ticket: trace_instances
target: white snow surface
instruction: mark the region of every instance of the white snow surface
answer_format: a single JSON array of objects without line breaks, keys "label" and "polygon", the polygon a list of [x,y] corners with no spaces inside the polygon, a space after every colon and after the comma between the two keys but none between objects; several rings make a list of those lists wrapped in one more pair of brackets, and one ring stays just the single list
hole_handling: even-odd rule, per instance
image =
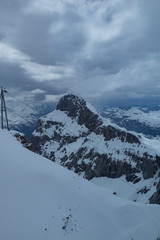
[{"label": "white snow surface", "polygon": [[[136,183],[135,184],[131,182],[127,182],[125,176],[123,176],[121,177],[116,179],[104,177],[94,178],[91,180],[90,181],[96,185],[103,188],[110,189],[111,191],[116,193],[118,197],[120,197],[137,202],[145,203],[149,203],[149,200],[148,200],[156,191],[156,186],[154,186],[154,182],[157,183],[158,181],[157,176],[156,176],[153,178],[142,180]],[[147,189],[147,193],[141,192],[139,191],[143,189]],[[140,176],[141,178],[143,177],[141,176]]]},{"label": "white snow surface", "polygon": [[[44,128],[43,129],[45,133],[46,134],[50,137],[54,136],[53,135],[54,129],[55,131],[55,126],[52,127],[47,129],[45,126],[45,125],[47,122],[48,121],[53,121],[58,123],[62,123],[61,130],[60,128],[61,134],[66,135],[68,134],[68,129],[69,131],[69,133],[73,135],[71,136],[78,136],[82,133],[80,132],[88,132],[88,130],[84,125],[80,126],[74,119],[73,121],[70,117],[69,118],[65,112],[58,110],[56,110],[48,114],[43,117],[39,118],[43,121],[43,124]],[[35,135],[37,134],[35,130],[33,134]]]},{"label": "white snow surface", "polygon": [[142,141],[149,147],[150,147],[154,149],[158,152],[159,152],[160,155],[160,139],[152,139],[146,138],[146,137],[142,135]]},{"label": "white snow surface", "polygon": [[92,105],[88,102],[86,102],[86,106],[89,110],[95,114],[98,114],[99,115],[97,111],[94,107],[93,105]]},{"label": "white snow surface", "polygon": [[95,240],[127,240],[131,239],[138,240],[156,240],[160,231],[160,209],[158,205],[152,205],[132,202],[121,198],[115,195],[108,189],[99,187],[56,164],[22,147],[18,141],[12,136],[8,132],[0,130],[0,150],[1,154],[0,161],[0,188],[1,192],[0,203],[0,239],[5,240],[15,239],[18,240],[74,240],[90,239]]}]

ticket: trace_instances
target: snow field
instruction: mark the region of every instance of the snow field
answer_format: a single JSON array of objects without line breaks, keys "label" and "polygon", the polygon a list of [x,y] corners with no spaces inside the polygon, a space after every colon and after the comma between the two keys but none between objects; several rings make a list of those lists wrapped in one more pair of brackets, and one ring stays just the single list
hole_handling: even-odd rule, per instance
[{"label": "snow field", "polygon": [[21,146],[8,132],[0,131],[0,139],[1,143],[0,148],[0,189],[1,193],[0,202],[0,239],[8,240],[12,239],[21,240],[47,240],[56,239],[61,240],[66,239],[80,240],[85,239],[100,240],[127,240],[132,238],[135,240],[155,240],[160,232],[160,211],[159,206],[153,205],[146,205],[129,201],[112,194],[112,191],[97,186],[56,164],[40,156],[29,151]]}]

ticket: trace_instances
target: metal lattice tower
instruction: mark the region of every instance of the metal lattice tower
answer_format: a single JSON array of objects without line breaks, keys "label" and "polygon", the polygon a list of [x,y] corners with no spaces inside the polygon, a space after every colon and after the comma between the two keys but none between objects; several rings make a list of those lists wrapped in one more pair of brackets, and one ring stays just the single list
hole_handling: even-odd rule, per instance
[{"label": "metal lattice tower", "polygon": [[1,126],[2,130],[4,127],[4,123],[3,125],[4,121],[3,123],[4,119],[3,114],[5,111],[5,116],[8,132],[10,130],[9,127],[7,113],[6,105],[5,100],[4,93],[7,93],[7,90],[5,88],[1,87]]}]

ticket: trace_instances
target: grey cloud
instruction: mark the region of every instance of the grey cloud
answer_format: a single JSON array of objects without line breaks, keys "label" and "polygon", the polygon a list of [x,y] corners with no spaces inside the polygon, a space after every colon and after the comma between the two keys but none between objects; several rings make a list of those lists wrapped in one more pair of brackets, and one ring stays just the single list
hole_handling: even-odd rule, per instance
[{"label": "grey cloud", "polygon": [[[22,91],[20,92],[26,91],[30,92],[31,91],[38,88],[43,90],[47,92],[49,94],[54,94],[58,95],[63,94],[67,91],[65,87],[63,85],[57,84],[53,82],[47,82],[44,84],[43,82],[39,83],[35,82],[34,80],[30,78],[24,73],[23,69],[16,64],[12,63],[8,64],[1,62],[0,63],[0,85],[9,88],[13,88],[17,89],[17,92]],[[40,97],[40,95],[42,96],[46,94],[39,94]],[[37,95],[37,99],[38,101],[38,97]]]},{"label": "grey cloud", "polygon": [[6,87],[10,87],[21,88],[23,89],[25,84],[26,82],[27,84],[28,80],[24,74],[23,70],[20,67],[13,63],[8,63],[0,62],[0,79],[1,85],[2,85]]},{"label": "grey cloud", "polygon": [[45,99],[45,95],[43,94],[38,94],[34,95],[34,101],[39,101],[37,102],[41,101],[44,101]]},{"label": "grey cloud", "polygon": [[[56,12],[51,14],[36,14],[31,13],[26,15],[22,17],[20,22],[17,27],[16,34],[12,40],[15,46],[19,48],[22,51],[28,54],[37,62],[43,64],[55,64],[58,62],[62,63],[68,60],[75,52],[79,51],[83,45],[85,41],[85,34],[83,30],[82,20],[80,16],[72,12],[68,12],[61,16]],[[60,24],[60,28],[56,27]]]},{"label": "grey cloud", "polygon": [[13,0],[15,1],[7,0],[1,0],[0,3],[0,31],[3,38],[11,37],[10,32],[12,32],[12,34],[15,29],[16,31],[16,26],[17,24],[20,20],[23,15],[23,8],[24,10],[26,6],[30,1],[31,0],[24,1],[26,0]]},{"label": "grey cloud", "polygon": [[[160,71],[157,66],[160,61],[160,30],[159,32],[160,18],[159,12],[160,6],[160,2],[155,0],[151,1],[139,0],[129,3],[128,0],[122,0],[114,5],[112,0],[108,1],[86,1],[89,5],[85,4],[83,7],[88,8],[85,14],[81,11],[77,10],[76,2],[72,4],[64,4],[65,8],[63,12],[57,10],[48,12],[33,9],[35,11],[24,11],[31,1],[14,0],[14,5],[12,0],[2,0],[0,4],[0,40],[18,49],[31,57],[31,61],[45,65],[69,66],[75,70],[71,77],[63,77],[57,81],[51,81],[37,82],[32,78],[31,74],[26,75],[25,69],[21,69],[20,62],[15,64],[0,62],[0,70],[1,84],[11,87],[15,87],[29,92],[37,88],[44,90],[49,94],[59,95],[69,91],[73,91],[93,101],[105,101],[119,103],[120,99],[124,103],[127,98],[132,102],[137,101],[147,102],[147,99],[153,100],[158,99],[159,91],[159,77]],[[35,95],[35,101],[43,101],[45,94]],[[97,8],[91,10],[92,4],[98,3]],[[138,100],[133,97],[133,92],[136,92]],[[101,14],[97,15],[100,9]],[[99,28],[103,30],[98,32]],[[107,32],[106,36],[102,36]],[[117,32],[114,36],[114,31]]]}]

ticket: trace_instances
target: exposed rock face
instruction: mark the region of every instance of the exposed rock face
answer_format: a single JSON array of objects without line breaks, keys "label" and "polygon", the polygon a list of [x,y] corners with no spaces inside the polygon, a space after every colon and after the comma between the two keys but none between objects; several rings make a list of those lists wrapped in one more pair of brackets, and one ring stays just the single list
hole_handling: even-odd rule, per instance
[{"label": "exposed rock face", "polygon": [[154,177],[159,167],[158,164],[160,158],[157,152],[144,144],[138,135],[130,133],[107,120],[102,118],[90,104],[85,102],[83,99],[71,94],[70,94],[63,97],[59,102],[55,111],[43,117],[38,120],[36,129],[31,137],[31,141],[33,144],[33,150],[38,153],[80,174],[83,174],[84,177],[90,180],[94,177],[106,176],[112,178],[117,178],[123,175],[126,176],[127,181],[137,182],[141,180],[141,178],[146,179]]},{"label": "exposed rock face", "polygon": [[150,203],[155,204],[159,204],[160,206],[160,179],[159,182],[157,185],[156,189],[157,191],[153,194],[149,200],[150,200]]},{"label": "exposed rock face", "polygon": [[19,141],[22,145],[24,147],[31,151],[34,150],[32,148],[32,144],[27,137],[23,134],[19,132],[13,131],[11,131],[12,134],[15,138],[16,136],[17,141]]},{"label": "exposed rock face", "polygon": [[70,117],[73,119],[77,119],[76,120],[79,125],[83,125],[83,124],[87,127],[89,131],[91,131],[95,132],[100,125],[102,125],[102,121],[97,114],[93,113],[87,106],[85,101],[81,98],[79,98],[73,95],[68,95],[62,98],[61,98],[57,106],[56,110],[59,110],[64,112]]},{"label": "exposed rock face", "polygon": [[110,140],[117,137],[121,139],[123,141],[125,141],[129,143],[140,143],[139,139],[135,136],[134,135],[115,128],[114,127],[110,125],[106,126],[103,125],[103,121],[102,120],[98,114],[93,112],[88,108],[86,103],[83,99],[73,95],[68,95],[60,99],[56,109],[64,112],[70,117],[73,119],[77,119],[76,120],[79,125],[85,125],[85,126],[89,131],[90,132],[94,132],[94,133],[103,135],[106,141]]}]

